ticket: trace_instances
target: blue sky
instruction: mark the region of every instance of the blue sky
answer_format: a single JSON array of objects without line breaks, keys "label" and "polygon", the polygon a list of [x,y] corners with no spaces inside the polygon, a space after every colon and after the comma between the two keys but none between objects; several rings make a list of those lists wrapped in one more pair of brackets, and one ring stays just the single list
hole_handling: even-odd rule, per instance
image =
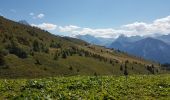
[{"label": "blue sky", "polygon": [[[160,19],[167,18],[168,20],[170,13],[170,0],[0,0],[0,14],[10,19],[18,21],[23,19],[28,21],[29,23],[42,28],[46,29],[45,25],[46,26],[55,25],[50,27],[56,27],[48,30],[53,33],[62,35],[79,34],[78,31],[81,34],[89,34],[109,37],[109,36],[127,33],[131,35],[133,34],[136,35],[141,33],[130,32],[130,29],[122,27],[128,25],[135,24],[139,25],[138,28],[142,25],[147,24],[145,25],[153,24],[155,20]],[[169,30],[164,31],[159,31],[166,35],[169,31]],[[149,31],[150,33],[144,35],[155,33],[155,31]],[[108,32],[101,33],[106,30]],[[66,31],[63,30],[66,29]],[[135,30],[137,29],[132,29]]]}]

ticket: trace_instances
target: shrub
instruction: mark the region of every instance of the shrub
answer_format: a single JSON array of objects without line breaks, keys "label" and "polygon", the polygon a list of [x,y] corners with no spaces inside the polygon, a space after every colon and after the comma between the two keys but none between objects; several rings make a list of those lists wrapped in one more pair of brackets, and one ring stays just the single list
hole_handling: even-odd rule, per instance
[{"label": "shrub", "polygon": [[1,68],[4,69],[9,69],[11,67],[9,65],[5,65]]},{"label": "shrub", "polygon": [[125,64],[129,63],[128,59],[127,61],[126,59]]},{"label": "shrub", "polygon": [[9,51],[7,49],[4,49],[0,50],[0,51],[4,56],[8,55]]},{"label": "shrub", "polygon": [[38,65],[42,65],[38,59],[37,58],[35,64]]},{"label": "shrub", "polygon": [[70,65],[69,70],[73,70],[72,65],[71,67]]},{"label": "shrub", "polygon": [[57,42],[52,41],[50,45],[50,47],[55,48],[61,48],[63,46],[59,43],[55,43]]},{"label": "shrub", "polygon": [[45,46],[43,49],[43,52],[48,53],[49,53],[49,48]]},{"label": "shrub", "polygon": [[97,76],[97,73],[95,71],[94,76]]}]

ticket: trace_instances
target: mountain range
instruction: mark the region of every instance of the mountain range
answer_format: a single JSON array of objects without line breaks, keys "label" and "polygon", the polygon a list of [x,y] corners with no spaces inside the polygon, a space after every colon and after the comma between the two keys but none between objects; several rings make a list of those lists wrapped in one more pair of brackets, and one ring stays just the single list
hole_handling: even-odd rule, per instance
[{"label": "mountain range", "polygon": [[170,45],[170,34],[166,34],[168,35],[163,35],[155,37],[157,39],[161,40],[166,43]]},{"label": "mountain range", "polygon": [[85,41],[92,44],[104,46],[108,45],[115,40],[113,39],[115,38],[109,38],[95,37],[91,35],[87,34],[85,35],[77,35],[74,37]]},{"label": "mountain range", "polygon": [[[110,40],[106,43],[108,44],[103,46],[106,46],[108,48],[112,48],[120,50],[136,56],[144,58],[150,60],[162,63],[170,63],[170,51],[169,53],[170,47],[170,34],[166,35],[161,35],[153,37],[149,37],[135,36],[128,37],[124,35],[120,35],[119,37],[115,39],[110,42]],[[104,44],[95,43],[94,41],[94,44],[102,45]],[[102,41],[102,39],[100,39],[101,43]],[[106,41],[105,38],[103,41]],[[89,40],[84,40],[87,41]]]},{"label": "mountain range", "polygon": [[[168,40],[168,38],[164,36],[159,36],[161,37],[154,38],[149,37],[143,38],[139,38],[139,39],[135,41],[131,41],[131,36],[130,38],[126,37],[120,37],[108,46],[109,48],[113,48],[121,50],[131,54],[135,55],[139,57],[143,57],[143,58],[155,61],[162,63],[170,63],[170,55],[169,51],[170,49],[170,45],[167,43],[170,42],[166,40]],[[164,37],[165,38],[161,38],[163,37]]]}]

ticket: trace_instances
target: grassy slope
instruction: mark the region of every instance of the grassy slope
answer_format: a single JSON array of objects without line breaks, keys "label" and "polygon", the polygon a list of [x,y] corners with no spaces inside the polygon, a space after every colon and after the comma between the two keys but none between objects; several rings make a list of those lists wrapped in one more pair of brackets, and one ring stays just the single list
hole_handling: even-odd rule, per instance
[{"label": "grassy slope", "polygon": [[38,79],[17,79],[15,80],[11,79],[7,80],[1,79],[0,82],[0,99],[15,99],[19,100],[26,99],[60,99],[64,100],[73,99],[83,99],[94,100],[98,99],[102,100],[107,99],[113,100],[112,99],[130,100],[128,99],[153,100],[169,100],[170,98],[170,75],[166,74],[168,75],[141,75],[129,76],[127,81],[125,77],[121,76],[118,77],[114,76],[91,77],[88,76],[62,77]]},{"label": "grassy slope", "polygon": [[[158,63],[147,60],[137,57],[131,55],[127,55],[129,54],[123,52],[119,52],[114,50],[107,49],[103,47],[97,46],[91,45],[93,46],[89,46],[85,48],[84,49],[95,52],[96,53],[108,58],[115,59],[116,59],[121,62],[125,62],[127,60],[131,62],[135,62],[143,64],[154,64],[155,66],[159,66]],[[102,49],[103,52],[101,52]],[[96,49],[93,49],[94,48]]]},{"label": "grassy slope", "polygon": [[[147,74],[151,73],[147,70],[146,71],[145,65],[149,65],[153,64],[157,67],[159,67],[160,66],[156,63],[148,61],[135,57],[128,55],[125,53],[115,51],[104,48],[103,47],[90,45],[83,41],[77,39],[57,36],[55,36],[47,32],[34,27],[22,25],[4,18],[0,17],[0,49],[3,49],[11,43],[11,40],[15,40],[18,44],[20,47],[29,52],[31,51],[33,42],[36,40],[41,44],[45,46],[49,49],[49,53],[39,52],[34,52],[34,57],[29,54],[27,58],[23,59],[18,57],[13,54],[9,54],[5,56],[5,58],[8,68],[3,68],[3,66],[0,66],[0,77],[6,78],[10,78],[25,77],[29,78],[49,76],[63,75],[67,76],[68,75],[94,75],[94,73],[98,74],[99,75],[122,75],[124,71],[120,71],[120,65],[124,64],[127,59],[129,61],[128,66],[128,71],[132,74]],[[60,57],[58,61],[54,60],[54,53],[58,50],[64,50],[69,48],[73,46],[79,49],[82,49],[91,53],[100,55],[101,56],[107,59],[107,61],[105,62],[100,60],[93,57],[78,56],[77,54],[72,56],[68,56],[66,60]],[[49,46],[53,42],[61,44],[61,48],[55,48]],[[115,61],[113,65],[109,63],[110,58],[112,60],[117,60],[117,64]],[[36,65],[36,59],[40,61],[41,65]],[[134,70],[131,70],[132,65],[134,68]],[[159,73],[162,73],[161,69]]]},{"label": "grassy slope", "polygon": [[[71,56],[66,59],[60,59],[56,61],[51,58],[51,60],[49,55],[44,56],[46,55],[37,54],[42,64],[43,65],[34,65],[35,61],[32,57],[24,59],[21,59],[14,55],[10,55],[6,56],[6,58],[10,67],[7,69],[0,70],[1,79],[2,78],[8,77],[10,78],[23,77],[27,76],[28,77],[45,77],[58,75],[62,75],[66,76],[71,75],[94,75],[95,73],[99,75],[113,75],[111,74],[118,75],[123,75],[123,71],[120,71],[120,64],[114,64],[114,67],[112,64],[105,62],[100,61],[90,57],[83,57],[75,55],[76,56]],[[148,74],[149,72],[150,71],[146,70],[144,65],[134,64],[129,63],[128,65],[127,63],[129,74]],[[134,67],[133,71],[131,67],[132,66]]]}]

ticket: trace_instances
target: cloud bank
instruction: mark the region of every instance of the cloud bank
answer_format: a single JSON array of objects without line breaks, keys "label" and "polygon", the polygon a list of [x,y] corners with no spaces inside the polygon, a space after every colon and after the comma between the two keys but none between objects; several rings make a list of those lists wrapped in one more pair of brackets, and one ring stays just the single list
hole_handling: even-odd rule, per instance
[{"label": "cloud bank", "polygon": [[62,32],[73,32],[79,29],[80,29],[80,27],[72,25],[68,25],[70,26],[63,26],[65,27],[59,26],[58,29],[61,33]]},{"label": "cloud bank", "polygon": [[169,34],[170,32],[170,16],[167,16],[167,17],[154,20],[152,23],[139,22],[135,22],[130,24],[120,26],[118,29],[110,28],[97,28],[97,29],[86,27],[85,28],[78,26],[72,25],[64,26],[56,25],[48,23],[45,23],[37,25],[33,24],[33,26],[39,27],[43,29],[50,30],[56,30],[56,32],[60,32],[63,33],[63,36],[65,33],[69,33],[69,36],[79,35],[83,35],[88,34],[99,37],[113,37],[111,38],[117,37],[122,34],[126,35],[127,36],[137,36],[135,35],[144,36],[151,36],[155,34]]},{"label": "cloud bank", "polygon": [[31,25],[31,26],[38,27],[45,30],[55,30],[57,27],[57,25],[49,23],[43,23],[38,25],[32,24]]},{"label": "cloud bank", "polygon": [[128,24],[121,27],[126,30],[130,30],[132,31],[131,34],[128,35],[134,35],[132,34],[139,35],[151,35],[157,33],[162,34],[166,34],[170,33],[170,16],[167,16],[167,17],[159,19],[154,20],[153,22],[149,24],[147,23],[141,22],[137,22],[130,24]]}]

